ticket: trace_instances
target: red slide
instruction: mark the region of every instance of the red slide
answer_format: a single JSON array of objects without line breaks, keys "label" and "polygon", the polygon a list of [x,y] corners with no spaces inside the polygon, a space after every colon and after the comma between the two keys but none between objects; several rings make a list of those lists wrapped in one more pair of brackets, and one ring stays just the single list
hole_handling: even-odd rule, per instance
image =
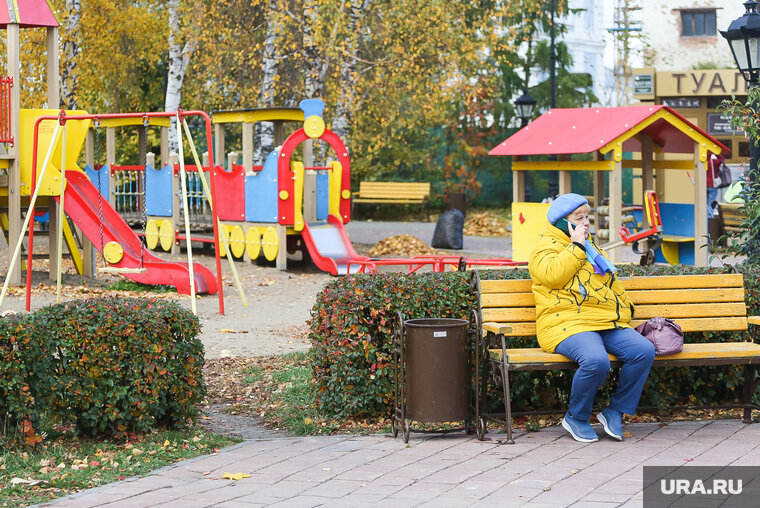
[{"label": "red slide", "polygon": [[[67,185],[64,197],[64,210],[99,252],[101,248],[101,232],[98,196],[98,191],[83,172],[73,170],[66,170]],[[124,254],[120,262],[111,266],[118,268],[140,268],[142,243],[138,237],[104,198],[102,202],[102,225],[103,245],[115,241],[122,247]],[[186,263],[169,262],[156,257],[146,247],[142,253],[142,267],[146,270],[141,273],[122,273],[123,276],[140,283],[175,286],[180,294],[190,294],[189,270]],[[196,294],[215,294],[217,290],[216,278],[209,269],[198,263],[193,263]]]},{"label": "red slide", "polygon": [[[346,275],[348,271],[348,262],[368,262],[370,258],[360,256],[356,253],[340,219],[333,215],[329,215],[326,224],[311,225],[305,224],[302,233],[302,237],[312,259],[317,267],[334,275]],[[360,265],[355,263],[351,267],[351,273],[355,273],[360,269]]]}]

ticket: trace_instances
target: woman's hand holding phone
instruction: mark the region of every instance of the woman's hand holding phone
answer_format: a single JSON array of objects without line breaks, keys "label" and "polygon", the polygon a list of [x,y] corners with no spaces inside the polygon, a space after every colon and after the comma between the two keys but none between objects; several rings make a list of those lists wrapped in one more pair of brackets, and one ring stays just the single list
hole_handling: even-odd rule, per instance
[{"label": "woman's hand holding phone", "polygon": [[576,242],[584,246],[587,236],[587,227],[584,225],[576,225],[568,221],[568,230],[570,234],[570,239],[572,242]]}]

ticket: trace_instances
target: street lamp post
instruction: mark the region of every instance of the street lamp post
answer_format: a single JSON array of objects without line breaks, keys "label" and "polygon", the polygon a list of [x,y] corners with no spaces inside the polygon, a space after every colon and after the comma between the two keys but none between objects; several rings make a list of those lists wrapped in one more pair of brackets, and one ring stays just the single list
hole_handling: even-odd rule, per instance
[{"label": "street lamp post", "polygon": [[[748,0],[743,3],[747,11],[742,16],[732,21],[727,30],[720,33],[728,42],[737,65],[747,83],[749,91],[760,84],[760,15],[757,11],[758,4],[757,0]],[[750,139],[750,170],[753,180],[756,179],[760,149],[757,145],[757,140]],[[747,103],[752,110],[756,110],[757,104]]]},{"label": "street lamp post", "polygon": [[529,122],[536,104],[536,99],[531,96],[525,88],[522,95],[515,100],[515,107],[518,118],[521,120],[521,128],[525,127]]},{"label": "street lamp post", "polygon": [[[525,88],[522,95],[516,99],[514,104],[515,106],[516,113],[521,122],[520,128],[526,127],[530,121],[534,109],[537,101],[528,92]],[[532,199],[532,195],[527,177],[524,180],[524,198],[528,203]]]}]

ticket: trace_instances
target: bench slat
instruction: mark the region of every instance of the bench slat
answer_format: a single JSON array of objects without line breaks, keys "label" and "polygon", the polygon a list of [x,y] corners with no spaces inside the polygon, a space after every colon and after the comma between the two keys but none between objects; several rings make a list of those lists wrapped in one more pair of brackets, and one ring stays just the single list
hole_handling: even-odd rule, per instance
[{"label": "bench slat", "polygon": [[676,303],[744,302],[744,292],[743,288],[721,288],[719,289],[679,289],[657,290],[632,290],[627,292],[632,301],[637,305],[651,303],[663,304],[661,302]]},{"label": "bench slat", "polygon": [[481,297],[481,307],[485,308],[502,307],[527,307],[535,305],[534,295],[530,292],[526,293],[511,293],[483,294]]},{"label": "bench slat", "polygon": [[[628,295],[636,305],[669,302],[663,305],[678,303],[707,303],[744,302],[744,290],[740,288],[690,289],[636,290],[628,291]],[[535,306],[534,295],[530,292],[515,292],[513,293],[483,293],[481,297],[481,304],[482,308]]]},{"label": "bench slat", "polygon": [[[662,361],[721,358],[744,358],[760,356],[760,344],[744,342],[733,342],[731,343],[713,343],[685,344],[682,352],[672,355],[655,357],[655,362]],[[506,349],[508,363],[516,365],[541,364],[565,364],[572,369],[573,361],[562,355],[555,353],[547,353],[539,348]],[[489,356],[494,359],[501,360],[502,354],[502,349],[489,349]],[[614,355],[609,354],[610,361],[618,361]]]},{"label": "bench slat", "polygon": [[367,199],[361,198],[352,199],[354,203],[380,203],[403,204],[420,204],[425,200],[419,199],[420,200],[410,199],[390,199],[368,198]]},{"label": "bench slat", "polygon": [[703,274],[701,275],[687,275],[665,276],[637,277],[621,279],[622,283],[626,290],[643,289],[689,289],[714,288],[743,287],[743,278],[742,274]]},{"label": "bench slat", "polygon": [[744,302],[736,303],[701,303],[691,304],[637,305],[635,311],[635,319],[646,319],[657,316],[668,318],[687,318],[705,316],[725,317],[732,316],[746,316],[746,307]]},{"label": "bench slat", "polygon": [[527,322],[536,320],[536,314],[535,307],[529,307],[501,308],[488,309],[484,308],[482,311],[482,317],[484,322]]},{"label": "bench slat", "polygon": [[[729,288],[743,288],[743,274],[703,274],[696,275],[657,276],[624,278],[620,280],[627,291],[638,290],[692,289]],[[531,292],[532,283],[531,279],[507,279],[503,280],[480,280],[481,293]]]}]

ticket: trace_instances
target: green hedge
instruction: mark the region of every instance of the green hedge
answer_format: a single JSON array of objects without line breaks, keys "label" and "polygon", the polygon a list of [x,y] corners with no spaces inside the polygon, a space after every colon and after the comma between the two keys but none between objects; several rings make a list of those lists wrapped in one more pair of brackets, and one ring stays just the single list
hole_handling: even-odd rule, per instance
[{"label": "green hedge", "polygon": [[202,370],[204,355],[202,343],[197,337],[201,330],[198,318],[174,302],[161,299],[109,297],[73,301],[47,307],[28,315],[14,316],[0,321],[0,350],[3,354],[0,372],[0,410],[8,420],[5,436],[22,429],[25,421],[37,422],[42,416],[58,421],[74,423],[80,433],[88,435],[118,435],[128,432],[143,432],[157,425],[178,428],[197,416],[197,406],[205,394]]},{"label": "green hedge", "polygon": [[343,416],[386,415],[393,405],[393,365],[392,348],[393,336],[398,326],[397,312],[401,312],[405,319],[432,317],[468,318],[470,311],[475,305],[475,297],[470,288],[468,275],[460,273],[431,273],[415,275],[392,273],[376,275],[358,275],[332,280],[321,292],[313,309],[310,324],[311,357],[318,408],[326,414]]},{"label": "green hedge", "polygon": [[[437,274],[392,274],[352,276],[332,281],[320,294],[312,312],[311,332],[313,376],[320,410],[329,415],[348,416],[387,415],[393,407],[393,394],[391,345],[397,325],[396,313],[401,311],[407,319],[423,317],[449,317],[468,318],[475,305],[475,296],[469,285],[468,274],[441,273]],[[743,367],[704,367],[652,369],[640,405],[663,407],[685,404],[709,404],[737,400],[742,395],[737,388],[743,384]],[[526,409],[558,409],[566,407],[573,371],[537,371],[513,373],[510,378],[514,407]],[[636,265],[621,265],[619,273],[620,277],[730,272],[738,269],[730,266],[719,268],[698,268],[686,265],[641,267]],[[738,270],[745,274],[746,300],[749,314],[760,315],[760,266],[740,266]],[[686,342],[737,341],[748,339],[748,332],[702,332],[687,334]],[[530,278],[526,269],[482,270],[482,279],[503,279]],[[613,370],[597,401],[601,405],[610,395],[610,386],[615,386],[617,370]],[[512,339],[516,346],[537,347],[535,336]],[[490,386],[489,398],[498,409],[502,395],[501,391]]]}]

